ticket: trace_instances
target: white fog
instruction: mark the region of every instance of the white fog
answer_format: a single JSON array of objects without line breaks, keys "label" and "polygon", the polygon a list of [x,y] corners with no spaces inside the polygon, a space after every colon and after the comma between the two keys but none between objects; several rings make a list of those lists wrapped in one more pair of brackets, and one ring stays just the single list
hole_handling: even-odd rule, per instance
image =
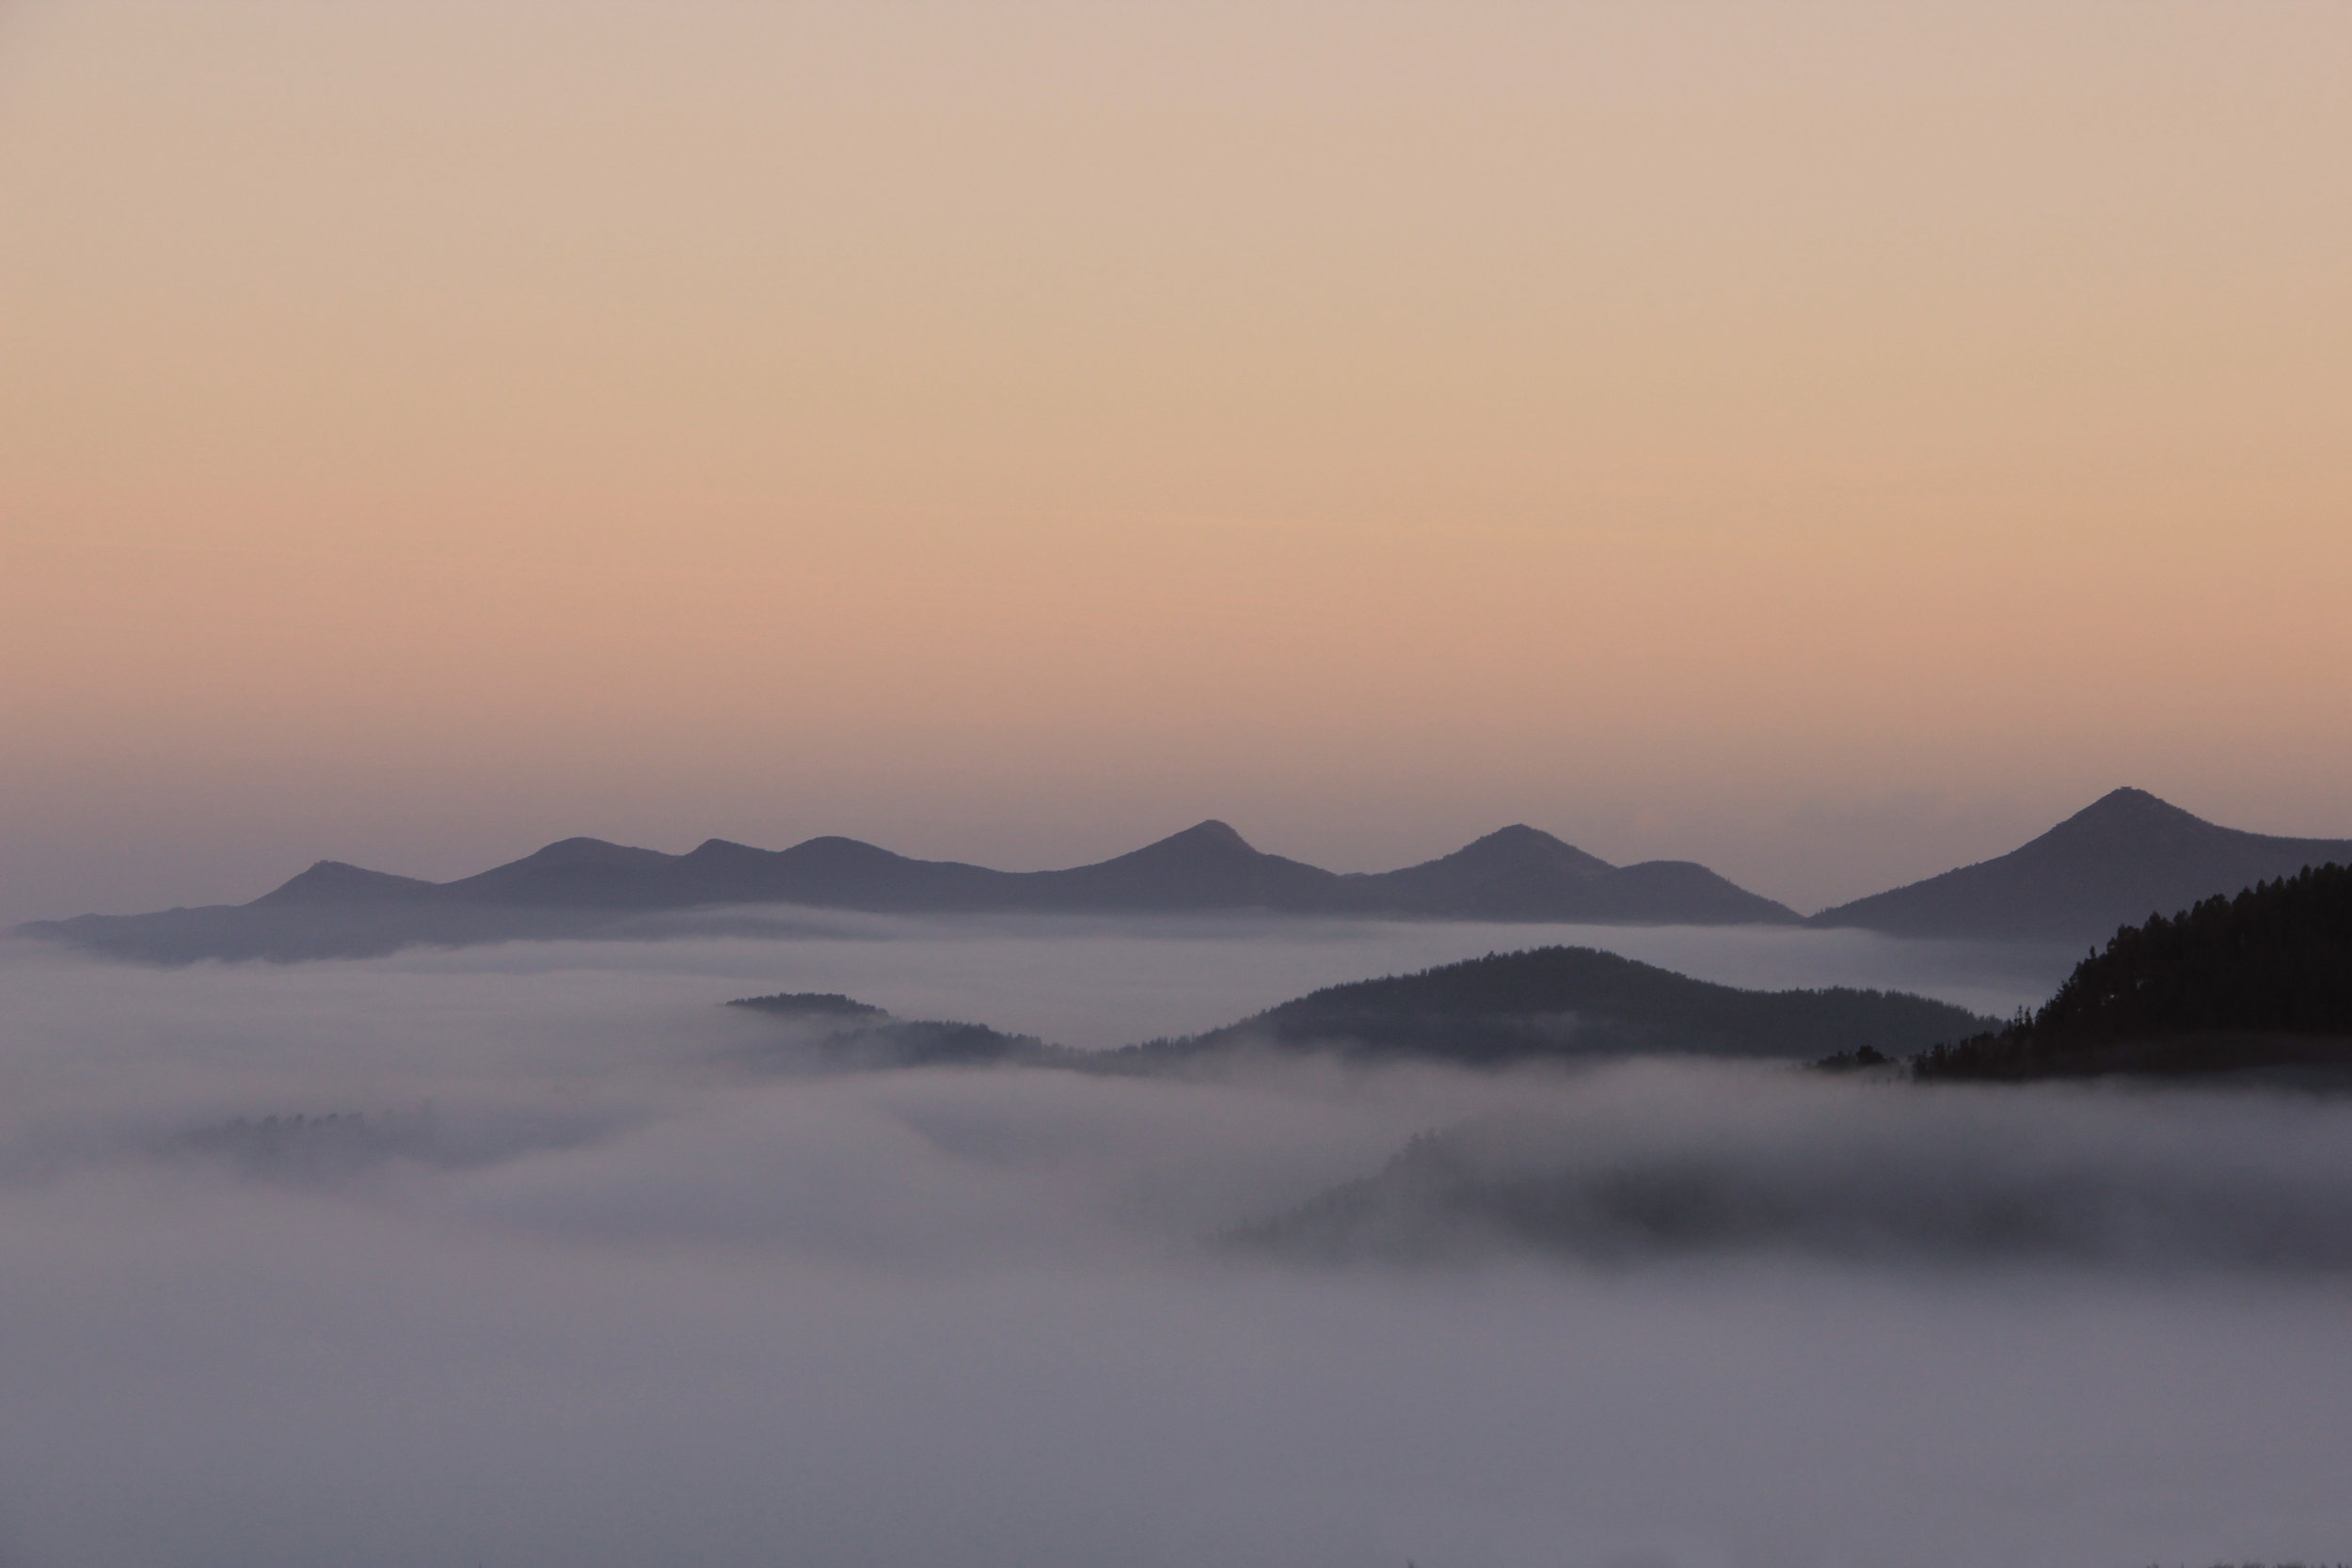
[{"label": "white fog", "polygon": [[[1996,1012],[2042,997],[2071,958],[1825,933],[1223,923],[897,922],[782,915],[652,942],[519,944],[354,962],[142,969],[0,942],[0,1565],[882,1564],[1420,1567],[2111,1564],[2318,1558],[2352,1543],[2342,1456],[2352,1444],[2352,1102],[2259,1091],[1960,1090],[1825,1080],[1772,1066],[1645,1062],[1544,1073],[1267,1065],[1189,1082],[1009,1069],[762,1078],[730,1054],[773,1023],[716,1006],[751,991],[821,990],[1091,1047],[1219,1024],[1319,986],[1545,941],[1587,941],[1738,985],[1899,985]],[[1320,1259],[1222,1244],[1230,1233],[1380,1169],[1418,1132],[1486,1123],[1544,1130],[1544,1159],[1595,1183],[1694,1163],[1829,1218],[1674,1247],[1489,1244],[1432,1258]],[[1934,1217],[1992,1212],[2021,1191],[2079,1194],[2064,1233],[2025,1254],[1980,1248]]]}]

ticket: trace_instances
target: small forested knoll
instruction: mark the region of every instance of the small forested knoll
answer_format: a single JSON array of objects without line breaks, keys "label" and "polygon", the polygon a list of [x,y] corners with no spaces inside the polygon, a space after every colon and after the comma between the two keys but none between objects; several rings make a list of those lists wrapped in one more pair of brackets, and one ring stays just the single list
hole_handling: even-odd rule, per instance
[{"label": "small forested knoll", "polygon": [[1408,974],[1327,988],[1206,1035],[1129,1048],[1122,1054],[1138,1065],[1251,1047],[1335,1050],[1358,1055],[1422,1057],[1473,1064],[1653,1052],[1765,1057],[1805,1056],[1867,1048],[1903,1053],[1981,1030],[1989,1021],[1958,1006],[1913,995],[1844,988],[1761,992],[1709,983],[1592,948],[1549,947],[1486,957]]},{"label": "small forested knoll", "polygon": [[783,1026],[771,1037],[748,1043],[731,1053],[741,1063],[767,1071],[848,1070],[869,1071],[925,1067],[1071,1066],[1079,1060],[1078,1054],[1026,1035],[1012,1035],[979,1024],[956,1021],[898,1019],[882,1008],[837,993],[788,992],[730,1000],[724,1006],[773,1018]]},{"label": "small forested knoll", "polygon": [[2352,866],[2328,864],[2199,903],[2169,919],[2159,914],[2117,933],[2105,949],[2086,958],[2043,1008],[2001,1029],[1928,1051],[1913,1059],[1914,1075],[1923,1079],[2015,1079],[2121,1072],[2182,1073],[2307,1062],[2352,1063]]},{"label": "small forested knoll", "polygon": [[889,1017],[883,1008],[857,1001],[840,993],[784,992],[736,999],[726,1002],[727,1006],[794,1019],[882,1019]]}]

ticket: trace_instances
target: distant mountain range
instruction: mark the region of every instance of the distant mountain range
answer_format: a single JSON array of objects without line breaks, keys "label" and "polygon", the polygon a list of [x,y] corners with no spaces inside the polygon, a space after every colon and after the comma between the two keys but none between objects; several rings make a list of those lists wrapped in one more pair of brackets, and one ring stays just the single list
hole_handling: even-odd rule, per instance
[{"label": "distant mountain range", "polygon": [[[1227,824],[1210,820],[1116,859],[1063,870],[1010,873],[961,863],[914,860],[854,839],[822,836],[779,851],[712,839],[682,856],[576,837],[470,877],[441,884],[323,861],[249,904],[32,923],[20,931],[148,961],[367,956],[418,943],[459,944],[516,939],[660,934],[633,917],[718,905],[783,904],[877,912],[1153,913],[1253,911],[1283,915],[1659,925],[1799,924],[1799,915],[1691,862],[1657,861],[1617,866],[1526,825],[1504,828],[1436,861],[1383,873],[1340,874],[1255,849]],[[2352,863],[2352,841],[2273,838],[2216,826],[2137,789],[2118,789],[2011,853],[1817,913],[1804,924],[1924,937],[2078,943],[2102,942],[2122,926],[2320,863]]]},{"label": "distant mountain range", "polygon": [[295,958],[377,954],[418,942],[461,943],[531,937],[629,934],[627,916],[712,906],[778,903],[874,912],[1154,913],[1248,911],[1303,915],[1641,924],[1796,924],[1798,914],[1692,863],[1660,861],[1617,867],[1528,826],[1505,828],[1437,861],[1381,874],[1339,874],[1255,849],[1226,823],[1211,820],[1113,860],[1064,870],[1010,873],[960,863],[914,860],[850,838],[821,837],[775,852],[713,838],[683,856],[576,837],[469,878],[439,884],[324,861],[249,904],[34,923],[23,931],[149,961],[253,958]]},{"label": "distant mountain range", "polygon": [[441,885],[324,861],[247,907],[359,903],[377,906],[428,903],[642,911],[746,903],[782,903],[871,911],[1155,912],[1243,910],[1302,914],[1396,914],[1487,919],[1723,924],[1797,921],[1794,911],[1744,891],[1694,863],[1654,862],[1618,868],[1531,827],[1507,827],[1441,859],[1390,873],[1339,874],[1258,850],[1224,822],[1210,820],[1113,860],[1064,870],[1009,873],[961,863],[914,860],[848,837],[821,837],[776,852],[716,839],[677,856],[586,838],[562,840],[520,860]]},{"label": "distant mountain range", "polygon": [[2352,863],[2352,841],[2272,837],[2216,826],[2137,788],[2115,791],[2010,853],[1821,911],[1807,921],[1812,927],[1866,928],[1902,936],[2100,942],[2153,913],[2173,913],[2213,895],[2233,894],[2259,881],[2293,875],[2307,865]]}]

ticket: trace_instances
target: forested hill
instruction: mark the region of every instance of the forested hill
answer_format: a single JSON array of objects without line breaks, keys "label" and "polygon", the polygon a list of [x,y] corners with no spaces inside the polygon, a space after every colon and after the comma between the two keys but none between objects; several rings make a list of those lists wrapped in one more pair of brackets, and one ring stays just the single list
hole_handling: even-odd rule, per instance
[{"label": "forested hill", "polygon": [[1408,974],[1327,988],[1204,1036],[1128,1048],[1129,1057],[1151,1062],[1257,1047],[1295,1050],[1327,1049],[1359,1055],[1408,1056],[1478,1064],[1541,1058],[1660,1052],[1743,1056],[1806,1056],[1863,1048],[1906,1053],[1980,1031],[1988,1021],[1957,1006],[1913,995],[1848,989],[1762,992],[1701,981],[1602,951],[1575,947],[1549,947],[1474,959]]},{"label": "forested hill", "polygon": [[2101,951],[2085,959],[2042,1010],[2001,1030],[1926,1053],[1914,1061],[1915,1076],[1946,1079],[2075,1076],[2112,1071],[2190,1072],[2298,1062],[2352,1060],[2352,867],[2333,863],[2251,887],[2232,897],[2211,896],[2169,920],[2160,915],[2121,932]]},{"label": "forested hill", "polygon": [[971,1068],[1012,1065],[1057,1067],[1084,1067],[1085,1056],[1029,1036],[1009,1034],[979,1024],[955,1021],[898,1019],[882,1008],[837,993],[787,992],[730,1000],[725,1006],[774,1022],[776,1029],[744,1038],[729,1054],[737,1064],[760,1071],[873,1071],[917,1068]]}]

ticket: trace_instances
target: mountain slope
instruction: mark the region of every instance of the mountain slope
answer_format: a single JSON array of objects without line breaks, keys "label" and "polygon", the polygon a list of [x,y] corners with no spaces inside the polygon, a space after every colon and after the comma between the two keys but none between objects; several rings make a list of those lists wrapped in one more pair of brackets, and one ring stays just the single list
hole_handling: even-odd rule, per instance
[{"label": "mountain slope", "polygon": [[1364,908],[1337,874],[1255,849],[1227,823],[1211,820],[1113,860],[1073,869],[1025,874],[1016,908],[1044,911],[1182,911],[1258,909],[1301,913],[1353,912]]},{"label": "mountain slope", "polygon": [[1697,863],[1679,861],[1651,861],[1621,867],[1597,885],[1595,898],[1581,914],[1566,916],[1606,924],[1799,924],[1802,918],[1786,906],[1752,894]]},{"label": "mountain slope", "polygon": [[1129,1049],[1142,1062],[1171,1061],[1238,1049],[1326,1050],[1379,1057],[1410,1056],[1479,1064],[1528,1059],[1661,1052],[1738,1056],[1805,1057],[1862,1048],[1909,1052],[1979,1032],[1988,1022],[1957,1006],[1913,995],[1845,989],[1761,992],[1705,982],[1592,948],[1549,947],[1475,959],[1407,974],[1328,988],[1206,1035]]},{"label": "mountain slope", "polygon": [[2352,866],[2330,864],[2246,890],[2233,898],[2214,896],[2169,919],[2160,916],[2119,932],[2103,951],[2085,959],[2042,1009],[2009,1027],[1932,1050],[1914,1060],[1914,1076],[1925,1079],[2026,1079],[2123,1071],[2179,1074],[2291,1064],[2352,1065]]},{"label": "mountain slope", "polygon": [[2218,827],[2137,789],[2122,787],[2009,854],[1820,912],[1807,923],[1819,927],[1863,927],[1904,936],[2098,942],[2154,911],[2182,909],[2214,895],[2230,895],[2262,880],[2293,874],[2308,864],[2352,861],[2352,841],[2271,837]]},{"label": "mountain slope", "polygon": [[667,902],[676,857],[587,837],[576,837],[555,842],[522,859],[442,885],[441,895],[453,900],[475,903],[572,907],[655,907]]},{"label": "mountain slope", "polygon": [[1562,905],[1573,905],[1592,885],[1614,873],[1614,866],[1536,829],[1516,825],[1496,831],[1440,859],[1389,872],[1352,875],[1344,879],[1373,901],[1440,916],[1474,910],[1491,918],[1499,911],[1513,911],[1521,918],[1548,918]]},{"label": "mountain slope", "polygon": [[1705,867],[1687,862],[1650,862],[1620,868],[1524,824],[1502,829],[1438,860],[1386,873],[1358,874],[1343,879],[1379,909],[1441,917],[1635,924],[1785,924],[1801,918],[1786,907],[1740,889]]},{"label": "mountain slope", "polygon": [[441,886],[429,881],[373,871],[341,862],[322,861],[246,907],[256,908],[314,904],[365,904],[400,903],[438,895]]}]

